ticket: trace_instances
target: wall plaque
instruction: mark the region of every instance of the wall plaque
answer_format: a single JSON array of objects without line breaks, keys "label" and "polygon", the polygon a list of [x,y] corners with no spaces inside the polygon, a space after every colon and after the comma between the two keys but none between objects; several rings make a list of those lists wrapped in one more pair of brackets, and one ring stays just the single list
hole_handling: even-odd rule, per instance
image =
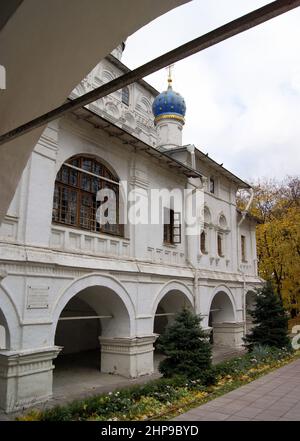
[{"label": "wall plaque", "polygon": [[27,299],[27,309],[47,309],[49,306],[49,287],[45,286],[28,286]]}]

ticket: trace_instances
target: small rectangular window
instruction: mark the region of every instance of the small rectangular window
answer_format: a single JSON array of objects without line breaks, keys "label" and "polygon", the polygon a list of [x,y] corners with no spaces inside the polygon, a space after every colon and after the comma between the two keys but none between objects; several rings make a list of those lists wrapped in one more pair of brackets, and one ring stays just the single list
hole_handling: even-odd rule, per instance
[{"label": "small rectangular window", "polygon": [[218,234],[217,237],[217,243],[218,253],[219,257],[223,257],[223,238],[221,234]]},{"label": "small rectangular window", "polygon": [[206,235],[204,231],[201,233],[200,240],[200,245],[201,253],[204,254],[206,253]]},{"label": "small rectangular window", "polygon": [[129,89],[128,87],[124,87],[123,89],[122,87],[122,103],[123,103],[127,106],[129,106]]},{"label": "small rectangular window", "polygon": [[215,182],[213,178],[210,178],[209,185],[209,189],[210,193],[215,193]]},{"label": "small rectangular window", "polygon": [[241,252],[242,262],[246,262],[246,237],[243,235],[241,235]]},{"label": "small rectangular window", "polygon": [[174,212],[174,210],[166,208],[164,208],[164,242],[168,244],[174,244],[181,243],[181,214],[178,212]]},{"label": "small rectangular window", "polygon": [[173,219],[173,242],[174,244],[181,243],[181,216],[180,212],[174,212]]}]

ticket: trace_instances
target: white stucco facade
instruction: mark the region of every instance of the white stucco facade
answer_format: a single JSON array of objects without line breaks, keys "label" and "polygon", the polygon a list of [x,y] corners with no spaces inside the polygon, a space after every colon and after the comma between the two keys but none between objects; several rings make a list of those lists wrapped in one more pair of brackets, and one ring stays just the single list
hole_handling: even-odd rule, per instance
[{"label": "white stucco facade", "polygon": [[[241,216],[236,209],[235,192],[246,184],[197,151],[178,145],[170,154],[170,163],[162,161],[147,153],[147,146],[157,147],[157,133],[150,108],[157,92],[143,81],[129,87],[129,104],[123,104],[121,91],[88,106],[91,116],[87,118],[80,113],[51,123],[43,132],[28,162],[12,203],[0,228],[0,407],[10,412],[47,399],[52,395],[53,361],[63,351],[71,353],[99,347],[101,354],[101,371],[132,377],[153,373],[153,344],[164,325],[163,320],[168,320],[185,305],[203,316],[203,327],[213,330],[215,343],[237,347],[241,346],[245,323],[245,294],[258,284],[255,233],[255,223],[247,217],[238,228]],[[76,155],[86,155],[97,159],[111,169],[120,180],[128,182],[127,191],[134,190],[142,195],[153,189],[185,189],[191,182],[204,188],[205,213],[205,249],[201,249],[200,236],[185,237],[185,224],[181,224],[181,243],[164,244],[163,224],[151,225],[125,225],[123,235],[111,235],[68,226],[52,221],[53,198],[56,176],[64,163]],[[99,64],[72,93],[73,97],[120,75],[126,69],[116,57],[109,56]],[[180,169],[174,168],[176,160],[199,171],[201,177],[190,178]],[[65,320],[75,312],[79,315],[101,317],[90,321]],[[134,141],[121,141],[123,132],[141,140],[140,148],[136,148]],[[241,256],[241,236],[245,237],[246,252]],[[222,254],[218,253],[218,240],[222,241]],[[214,194],[210,190],[210,180],[214,179]],[[111,129],[119,126],[117,137]]]},{"label": "white stucco facade", "polygon": [[[1,24],[0,42],[1,64],[6,69],[6,88],[1,90],[0,111],[0,131],[1,135],[63,104],[70,92],[87,73],[121,41],[161,15],[187,2],[187,0],[131,0],[123,0],[121,5],[116,6],[115,2],[104,2],[97,0],[90,0],[83,5],[82,0],[65,1],[57,0],[43,0],[43,6],[35,0],[18,1],[12,0],[0,3],[0,20]],[[44,129],[41,127],[2,145],[0,168],[0,221],[1,223],[15,192],[22,173],[32,151]]]}]

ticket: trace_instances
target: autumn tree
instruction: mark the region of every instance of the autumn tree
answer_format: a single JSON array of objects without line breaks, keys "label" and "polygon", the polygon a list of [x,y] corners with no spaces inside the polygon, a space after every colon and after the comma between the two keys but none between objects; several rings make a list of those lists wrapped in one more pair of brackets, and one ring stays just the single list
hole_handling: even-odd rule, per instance
[{"label": "autumn tree", "polygon": [[[257,227],[257,246],[259,275],[266,280],[271,280],[274,288],[281,300],[283,304],[291,313],[292,317],[296,316],[300,310],[300,179],[297,177],[287,177],[281,182],[274,180],[266,180],[258,182],[252,184],[255,194],[253,203],[250,209],[250,213],[259,219],[260,222]],[[238,204],[239,208],[243,209],[247,202],[246,195],[242,193],[238,195]]]}]

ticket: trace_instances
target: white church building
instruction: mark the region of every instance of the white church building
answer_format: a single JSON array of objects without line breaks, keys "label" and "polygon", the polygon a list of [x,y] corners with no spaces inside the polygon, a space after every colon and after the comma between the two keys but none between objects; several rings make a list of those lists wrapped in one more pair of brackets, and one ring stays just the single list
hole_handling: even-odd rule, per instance
[{"label": "white church building", "polygon": [[[131,378],[153,373],[153,364],[155,341],[166,325],[184,305],[204,317],[201,324],[210,333],[213,344],[240,348],[247,325],[246,305],[251,299],[251,291],[262,282],[257,273],[255,219],[237,210],[236,193],[240,189],[252,191],[249,185],[192,145],[182,145],[182,132],[185,120],[185,101],[173,88],[170,77],[167,90],[160,94],[143,80],[124,88],[48,125],[45,129],[30,158],[8,212],[0,227],[0,408],[10,412],[51,398],[56,362],[71,353],[83,357],[87,351],[93,351],[98,361],[99,371]],[[125,222],[126,213],[133,204],[132,193],[140,200],[146,199],[152,190],[200,189],[204,202],[203,212],[204,224],[199,234],[188,234],[183,214],[174,207],[172,200],[163,204],[160,222]],[[124,45],[120,45],[114,52],[102,60],[71,94],[72,99],[125,73],[129,69],[120,61]],[[97,215],[101,202],[97,196],[100,189],[111,189],[116,196],[115,223],[100,224]],[[140,214],[137,209],[132,216],[138,218]]]}]

